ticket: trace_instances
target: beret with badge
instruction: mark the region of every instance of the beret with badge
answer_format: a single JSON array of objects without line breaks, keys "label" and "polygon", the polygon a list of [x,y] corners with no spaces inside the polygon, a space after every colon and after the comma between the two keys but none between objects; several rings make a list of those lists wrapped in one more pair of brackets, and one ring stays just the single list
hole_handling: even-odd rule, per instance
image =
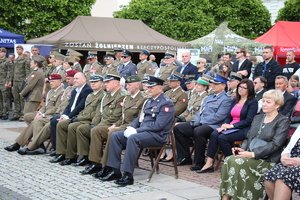
[{"label": "beret with badge", "polygon": [[137,75],[131,75],[133,76],[129,76],[126,80],[125,83],[141,82],[139,81],[141,81],[140,77]]},{"label": "beret with badge", "polygon": [[62,79],[61,75],[59,74],[52,74],[48,76],[48,79],[51,80],[58,80]]},{"label": "beret with badge", "polygon": [[70,70],[66,72],[66,77],[74,77],[77,72],[78,74],[78,71],[74,70]]}]

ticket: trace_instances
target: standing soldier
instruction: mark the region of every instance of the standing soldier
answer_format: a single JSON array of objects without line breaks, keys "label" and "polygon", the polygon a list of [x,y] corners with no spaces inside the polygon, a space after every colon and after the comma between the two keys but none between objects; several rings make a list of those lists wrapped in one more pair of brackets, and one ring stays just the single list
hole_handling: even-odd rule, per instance
[{"label": "standing soldier", "polygon": [[[32,46],[31,49],[31,55],[32,53],[31,59],[32,57],[32,56],[36,55],[40,55],[39,52],[40,54],[39,49],[37,46]],[[44,59],[42,62],[43,66],[46,67],[47,67],[47,61]]]},{"label": "standing soldier", "polygon": [[12,74],[11,74],[13,67],[13,62],[7,58],[6,57],[6,53],[7,51],[4,47],[0,48],[0,118],[3,120],[7,120],[8,118],[8,113],[10,109],[10,101],[8,88],[8,84],[11,78]]},{"label": "standing soldier", "polygon": [[80,61],[80,57],[83,56],[82,54],[72,49],[68,49],[67,54],[66,52],[66,56],[70,56],[70,57],[74,58],[75,61],[72,68],[77,71],[80,72],[82,72],[82,68],[79,62]]},{"label": "standing soldier", "polygon": [[153,71],[151,63],[147,61],[147,59],[150,54],[148,51],[143,49],[140,53],[139,56],[140,61],[137,65],[138,75],[140,78],[140,79],[144,79],[143,78],[145,74],[153,75]]},{"label": "standing soldier", "polygon": [[111,73],[112,72],[117,72],[117,68],[118,70],[117,66],[116,66],[113,64],[115,60],[114,53],[112,52],[107,51],[105,56],[104,59],[104,60],[106,64],[104,68],[104,74],[106,75]]},{"label": "standing soldier", "polygon": [[122,63],[118,68],[118,72],[119,72],[121,77],[122,77],[126,80],[129,76],[133,75],[137,75],[137,68],[135,64],[133,62],[132,64],[131,57],[134,55],[128,50],[123,50],[122,57]]},{"label": "standing soldier", "polygon": [[17,45],[16,49],[18,56],[15,60],[12,75],[13,73],[12,78],[8,85],[13,87],[12,90],[14,101],[15,108],[13,118],[10,120],[14,120],[23,119],[24,99],[21,99],[20,95],[19,94],[21,91],[21,87],[23,83],[23,82],[30,73],[30,59],[26,57],[23,53],[24,50],[22,45]]},{"label": "standing soldier", "polygon": [[168,87],[168,82],[166,81],[169,76],[170,78],[170,76],[172,72],[177,70],[179,64],[175,63],[175,54],[170,52],[166,52],[164,58],[165,65],[161,66],[161,67],[158,73],[158,78],[165,80],[163,87],[163,90],[164,92],[170,89],[169,85]]},{"label": "standing soldier", "polygon": [[115,56],[114,54],[115,60],[113,63],[113,67],[114,65],[117,69],[122,63],[121,59],[122,57],[123,49],[115,49],[114,52]]},{"label": "standing soldier", "polygon": [[100,75],[104,77],[103,70],[104,68],[102,64],[98,62],[97,57],[97,51],[89,51],[88,54],[87,61],[88,59],[88,64],[86,64],[83,70],[83,72],[85,75],[87,79],[87,83],[89,83],[90,77],[92,75],[96,75],[94,74]]},{"label": "standing soldier", "polygon": [[180,85],[182,80],[183,75],[179,73],[174,71],[168,79],[169,81],[169,86],[171,89],[166,92],[165,93],[166,96],[170,98],[174,105],[175,109],[175,116],[177,116],[179,115],[186,110],[188,103],[188,96],[186,92],[182,89]]},{"label": "standing soldier", "polygon": [[56,55],[55,54],[54,59],[55,59],[54,64],[56,68],[52,71],[52,74],[59,74],[62,76],[62,80],[64,83],[65,79],[65,70],[63,68],[63,62],[65,58],[65,56],[60,54]]}]

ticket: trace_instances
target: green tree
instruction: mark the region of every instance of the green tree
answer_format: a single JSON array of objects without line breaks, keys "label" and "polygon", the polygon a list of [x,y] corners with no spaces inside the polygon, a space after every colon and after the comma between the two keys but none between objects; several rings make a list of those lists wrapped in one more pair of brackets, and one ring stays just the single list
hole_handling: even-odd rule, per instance
[{"label": "green tree", "polygon": [[122,10],[118,11],[114,13],[114,17],[118,18],[142,20],[145,24],[157,31],[165,35],[180,41],[189,41],[198,38],[207,34],[214,29],[216,25],[213,19],[213,15],[207,11],[212,7],[208,0],[204,0],[200,1],[196,0],[191,1],[175,0],[133,0],[126,6],[122,6]]},{"label": "green tree", "polygon": [[34,38],[43,36],[53,32],[63,27],[75,19],[78,15],[82,15],[91,16],[90,11],[92,6],[95,2],[95,0],[50,0],[52,1],[44,0],[2,0],[0,11],[0,27],[9,31],[20,34],[24,35],[26,40]]},{"label": "green tree", "polygon": [[288,0],[284,2],[285,6],[279,10],[279,13],[277,17],[276,22],[279,21],[290,21],[299,22],[300,20],[300,14],[299,16],[300,10],[300,0]]}]

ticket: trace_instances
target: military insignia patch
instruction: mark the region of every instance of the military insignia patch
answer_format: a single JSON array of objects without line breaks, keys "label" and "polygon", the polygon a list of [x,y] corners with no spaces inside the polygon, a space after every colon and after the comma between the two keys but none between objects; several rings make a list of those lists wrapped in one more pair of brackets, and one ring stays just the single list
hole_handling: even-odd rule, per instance
[{"label": "military insignia patch", "polygon": [[170,108],[169,107],[165,107],[164,110],[165,112],[169,112]]},{"label": "military insignia patch", "polygon": [[182,102],[184,102],[185,104],[186,100],[185,97],[184,99],[183,97]]},{"label": "military insignia patch", "polygon": [[135,71],[136,74],[138,74],[138,71]]},{"label": "military insignia patch", "polygon": [[33,74],[32,73],[31,78],[34,78],[35,76],[35,74]]},{"label": "military insignia patch", "polygon": [[120,103],[120,106],[124,107],[122,106],[124,106],[124,102],[122,100]]},{"label": "military insignia patch", "polygon": [[152,71],[152,68],[147,69],[150,71]]}]

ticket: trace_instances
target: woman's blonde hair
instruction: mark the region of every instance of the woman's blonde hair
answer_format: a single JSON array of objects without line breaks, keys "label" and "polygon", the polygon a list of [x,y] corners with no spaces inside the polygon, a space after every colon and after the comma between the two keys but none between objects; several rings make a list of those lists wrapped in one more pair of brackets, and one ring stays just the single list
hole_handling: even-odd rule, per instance
[{"label": "woman's blonde hair", "polygon": [[277,90],[273,89],[271,90],[269,90],[263,94],[263,98],[272,99],[276,102],[274,103],[281,106],[284,104],[284,98],[282,92],[282,91],[275,89]]},{"label": "woman's blonde hair", "polygon": [[200,57],[198,60],[198,62],[204,63],[206,65],[207,64],[207,60],[204,58]]}]

